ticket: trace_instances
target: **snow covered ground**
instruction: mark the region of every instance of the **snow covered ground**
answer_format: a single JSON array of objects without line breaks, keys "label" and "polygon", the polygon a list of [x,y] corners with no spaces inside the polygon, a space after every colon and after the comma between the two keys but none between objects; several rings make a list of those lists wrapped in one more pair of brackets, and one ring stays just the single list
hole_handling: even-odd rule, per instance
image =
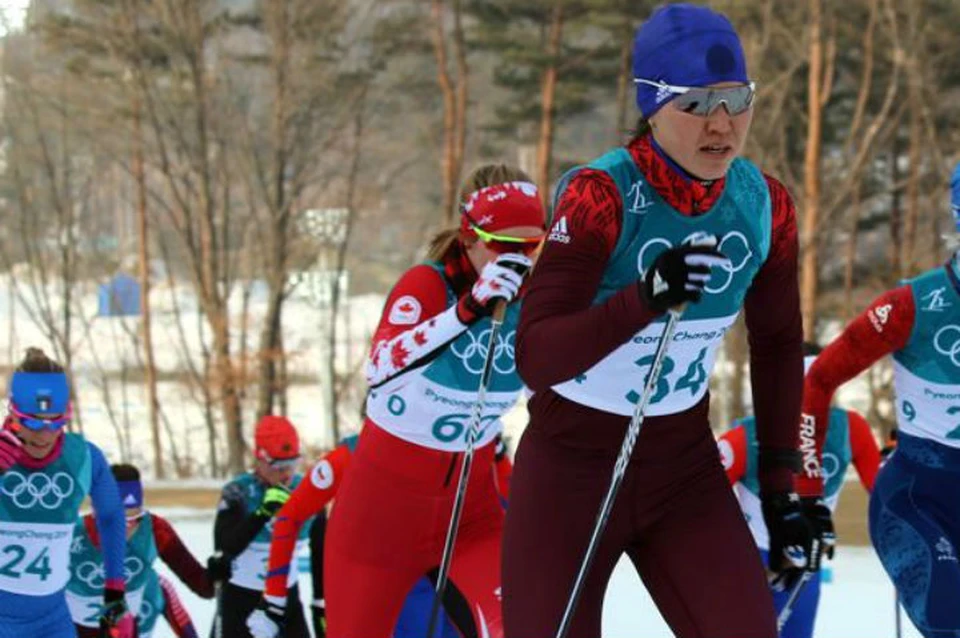
[{"label": "snow covered ground", "polygon": [[[893,588],[871,548],[841,546],[832,565],[833,581],[824,585],[814,638],[891,638],[895,637],[894,602]],[[603,637],[608,638],[668,638],[672,635],[657,611],[628,560],[623,559],[615,571],[607,593],[603,619]],[[202,512],[194,513],[178,510],[162,512],[169,515],[175,527],[196,555],[205,557],[212,551],[212,516]],[[178,589],[201,635],[208,635],[214,611],[214,603],[197,598],[181,584]],[[311,586],[308,575],[301,574],[301,587],[304,600],[309,600]],[[919,634],[904,615],[904,638],[919,638]],[[155,632],[155,638],[169,638],[172,634],[164,627]],[[161,572],[169,575],[166,567],[161,565]]]}]

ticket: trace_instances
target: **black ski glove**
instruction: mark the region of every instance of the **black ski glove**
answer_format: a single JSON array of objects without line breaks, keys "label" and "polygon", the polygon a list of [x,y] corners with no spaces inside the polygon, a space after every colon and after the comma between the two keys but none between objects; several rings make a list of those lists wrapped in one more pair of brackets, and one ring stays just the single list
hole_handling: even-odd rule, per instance
[{"label": "black ski glove", "polygon": [[712,267],[731,268],[731,261],[711,245],[688,245],[665,249],[656,259],[638,283],[649,307],[656,312],[661,313],[685,303],[699,301],[709,280]]},{"label": "black ski glove", "polygon": [[769,544],[768,567],[771,574],[771,584],[777,589],[792,588],[804,571],[814,571],[819,569],[820,545],[816,530],[804,513],[803,503],[795,492],[778,492],[769,494],[761,495],[763,517],[769,534]]},{"label": "black ski glove", "polygon": [[819,569],[820,559],[824,556],[830,559],[834,557],[836,542],[836,536],[831,512],[822,497],[804,497],[802,501],[804,514],[812,526],[816,535],[820,542],[820,556],[815,556],[817,563],[816,568]]}]

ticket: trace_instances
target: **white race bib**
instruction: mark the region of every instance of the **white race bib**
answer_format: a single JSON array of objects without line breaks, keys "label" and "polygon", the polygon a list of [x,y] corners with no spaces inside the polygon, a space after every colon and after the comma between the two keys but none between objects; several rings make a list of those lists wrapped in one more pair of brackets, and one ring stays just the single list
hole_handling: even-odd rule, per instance
[{"label": "white race bib", "polygon": [[[85,627],[94,628],[98,627],[103,604],[103,595],[91,596],[79,595],[67,589],[66,594],[67,603],[73,623]],[[141,610],[145,591],[145,586],[125,593],[125,600],[128,611]]]},{"label": "white race bib", "polygon": [[[367,397],[367,416],[380,427],[401,439],[424,447],[451,452],[460,452],[466,448],[466,439],[477,400],[477,389],[466,391],[453,389],[431,381],[415,371],[399,379],[396,384],[385,386],[386,392],[381,389]],[[479,424],[480,432],[475,445],[478,449],[491,442],[502,430],[501,415],[511,409],[518,399],[520,391],[512,392],[487,392]]]},{"label": "white race bib", "polygon": [[73,536],[74,524],[60,524],[0,521],[0,590],[30,596],[46,596],[62,590],[69,580],[70,549]]},{"label": "white race bib", "polygon": [[906,367],[895,361],[893,365],[898,426],[903,433],[934,441],[953,448],[960,448],[960,386],[934,383],[923,379],[909,371]]},{"label": "white race bib", "polygon": [[[736,315],[716,319],[682,320],[678,325],[663,361],[663,366],[646,411],[647,416],[659,416],[679,413],[696,405],[705,395],[709,387],[709,376],[724,335],[736,319]],[[649,325],[584,373],[551,388],[558,394],[574,402],[606,412],[627,416],[631,416],[642,393],[664,329],[664,322],[658,322]]]},{"label": "white race bib", "polygon": [[[264,590],[268,565],[270,547],[269,543],[253,542],[241,554],[234,559],[230,583],[240,587],[260,591]],[[298,581],[298,557],[305,548],[307,541],[301,539],[297,541],[293,555],[291,559],[287,583],[288,588],[293,587]]]}]

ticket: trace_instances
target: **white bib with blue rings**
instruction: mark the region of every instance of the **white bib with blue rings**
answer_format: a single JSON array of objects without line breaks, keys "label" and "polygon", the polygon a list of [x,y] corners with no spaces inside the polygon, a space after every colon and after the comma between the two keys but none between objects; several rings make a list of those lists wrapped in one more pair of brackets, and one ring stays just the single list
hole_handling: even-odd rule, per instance
[{"label": "white bib with blue rings", "polygon": [[[76,525],[70,556],[70,579],[66,593],[67,603],[74,623],[86,627],[98,627],[101,614],[106,576],[102,550],[92,543],[83,521],[79,520]],[[153,570],[153,565],[158,555],[153,529],[152,518],[148,512],[141,519],[135,532],[126,542],[124,561],[125,598],[127,609],[140,610]]]},{"label": "white bib with blue rings", "polygon": [[[733,262],[730,268],[714,268],[701,301],[688,305],[678,325],[664,361],[662,373],[646,410],[649,416],[675,414],[695,406],[705,395],[716,354],[724,335],[736,319],[752,281],[767,258],[771,245],[772,213],[768,184],[759,169],[743,158],[735,159],[728,171],[722,195],[710,210],[698,216],[685,216],[667,204],[641,174],[628,150],[619,147],[592,163],[588,167],[605,171],[616,182],[624,207],[621,235],[610,257],[594,302],[600,303],[627,286],[636,284],[664,249],[684,244],[707,233],[719,239],[718,249]],[[584,373],[551,388],[570,401],[610,413],[631,416],[646,381],[667,318],[659,317]],[[561,183],[569,182],[570,172]]]},{"label": "white bib with blue rings", "polygon": [[[268,521],[244,550],[233,559],[230,584],[252,590],[261,591],[265,588],[271,542],[276,517]],[[243,490],[247,516],[251,515],[259,508],[267,487],[252,474],[248,472],[236,477],[233,482],[239,484]],[[313,520],[312,516],[301,526],[297,540],[291,565],[296,566],[296,557],[303,553],[308,545],[309,533]],[[288,576],[287,587],[291,588],[298,583],[298,570],[292,567]],[[291,492],[295,490],[303,478],[299,473],[292,478],[289,488]]]},{"label": "white bib with blue rings", "polygon": [[[915,306],[915,317],[913,331],[906,346],[893,354],[898,426],[904,433],[960,449],[960,283],[958,283],[956,258],[952,258],[947,266],[934,269],[908,282],[913,294]],[[874,312],[879,313],[883,311],[882,305]]]},{"label": "white bib with blue rings", "polygon": [[[420,367],[406,370],[369,393],[366,406],[368,416],[380,427],[401,439],[428,448],[452,452],[463,451],[466,447],[466,438],[477,397],[481,375],[487,355],[493,320],[486,317],[476,321],[449,344],[436,352],[436,356]],[[509,304],[494,347],[491,373],[480,420],[480,434],[476,442],[478,448],[491,442],[502,429],[501,416],[514,406],[524,386],[517,372],[515,357],[515,341],[520,309],[520,302]],[[447,309],[457,303],[457,299],[447,282]],[[440,264],[432,263],[433,267],[443,276]]]}]

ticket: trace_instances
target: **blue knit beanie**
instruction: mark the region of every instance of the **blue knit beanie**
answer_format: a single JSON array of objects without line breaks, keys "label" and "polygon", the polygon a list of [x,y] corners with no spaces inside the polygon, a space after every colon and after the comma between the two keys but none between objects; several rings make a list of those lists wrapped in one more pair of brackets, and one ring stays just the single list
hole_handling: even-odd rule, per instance
[{"label": "blue knit beanie", "polygon": [[[634,77],[679,86],[705,86],[721,82],[748,82],[745,57],[739,38],[733,26],[725,16],[706,7],[687,4],[672,4],[657,9],[651,17],[638,28],[634,41],[633,62]],[[676,95],[638,82],[636,102],[643,116],[649,118]]]}]

